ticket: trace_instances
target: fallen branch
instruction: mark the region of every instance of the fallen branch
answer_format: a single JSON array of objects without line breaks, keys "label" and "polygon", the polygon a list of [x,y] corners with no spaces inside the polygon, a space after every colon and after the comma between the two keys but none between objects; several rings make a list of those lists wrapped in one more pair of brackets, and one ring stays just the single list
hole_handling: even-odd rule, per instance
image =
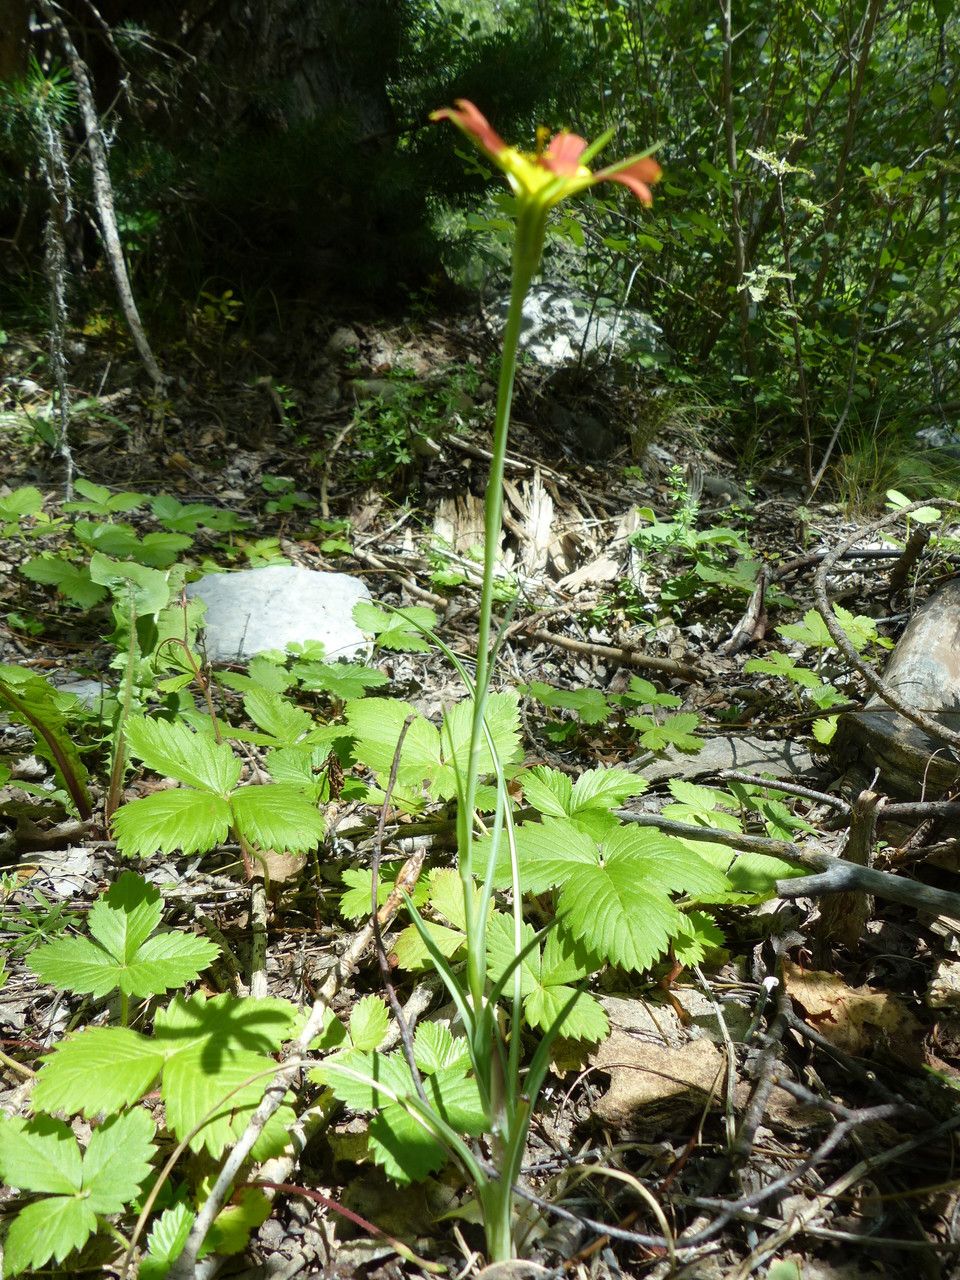
[{"label": "fallen branch", "polygon": [[518,637],[556,646],[577,653],[617,661],[625,665],[665,673],[687,681],[701,680],[704,673],[694,666],[674,659],[649,655],[631,647],[613,646],[572,639],[540,630],[533,630],[522,633]]},{"label": "fallen branch", "polygon": [[622,810],[616,815],[623,821],[656,828],[668,834],[691,840],[724,845],[733,852],[754,852],[778,858],[816,873],[802,878],[784,879],[776,881],[777,896],[786,899],[844,892],[860,892],[907,906],[919,911],[928,911],[960,921],[960,895],[905,879],[899,875],[849,863],[831,854],[804,849],[792,842],[736,833],[669,820],[653,814],[637,814]]}]

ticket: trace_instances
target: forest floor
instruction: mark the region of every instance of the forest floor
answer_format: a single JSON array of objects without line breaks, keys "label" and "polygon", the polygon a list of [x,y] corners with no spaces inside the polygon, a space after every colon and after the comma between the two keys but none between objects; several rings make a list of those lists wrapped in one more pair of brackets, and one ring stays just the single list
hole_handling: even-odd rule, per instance
[{"label": "forest floor", "polygon": [[[612,1030],[604,1043],[561,1042],[528,1147],[525,1183],[567,1213],[530,1212],[528,1255],[535,1264],[495,1274],[802,1279],[954,1274],[960,1247],[956,1090],[960,1084],[960,1000],[950,982],[960,962],[954,923],[938,914],[854,893],[827,923],[817,895],[716,909],[716,944],[688,968],[667,960],[648,974],[607,969],[593,986]],[[635,813],[840,854],[860,787],[884,782],[847,776],[828,743],[831,714],[864,702],[864,680],[816,625],[812,579],[825,554],[866,526],[833,502],[806,502],[791,475],[747,476],[716,435],[707,411],[608,372],[541,376],[522,371],[508,462],[503,566],[506,627],[496,683],[521,689],[525,760],[573,776],[602,765],[637,771],[650,785],[630,806]],[[95,339],[72,358],[70,447],[78,476],[116,492],[163,494],[232,511],[249,524],[242,534],[198,530],[187,558],[235,568],[285,562],[362,576],[378,604],[431,606],[443,641],[465,657],[476,643],[477,566],[493,397],[491,343],[471,319],[393,326],[305,317],[290,331],[175,351],[164,397],[146,395],[138,370],[112,361]],[[108,1002],[52,991],[26,964],[34,946],[79,929],[90,904],[124,866],[104,827],[75,821],[14,784],[48,777],[22,728],[6,728],[2,755],[19,763],[0,797],[3,863],[2,1106],[25,1112],[34,1072],[67,1031],[104,1020]],[[321,853],[273,885],[261,977],[269,994],[308,1005],[358,931],[338,910],[342,870],[370,863],[376,811],[332,803]],[[337,1111],[281,1181],[316,1189],[463,1276],[479,1267],[477,1229],[445,1214],[463,1192],[450,1171],[400,1190],[360,1156],[362,1121]],[[0,659],[57,679],[111,678],[108,606],[80,608],[17,571],[30,556],[71,545],[69,520],[42,529],[35,521],[0,538]],[[220,1275],[420,1275],[419,1266],[306,1198],[288,1195]],[[872,668],[951,566],[931,547],[893,600],[887,587],[905,532],[890,526],[899,544],[869,531],[828,582]],[[41,348],[10,334],[0,409],[0,494],[35,484],[52,514],[65,495],[48,388],[26,373]],[[212,922],[236,967],[219,971],[223,990],[251,990],[250,889],[227,856],[166,860],[170,901]],[[957,866],[949,815],[932,829],[918,819],[879,827],[874,866],[949,889]],[[432,718],[463,695],[443,654],[378,650],[392,692]],[[372,948],[333,999],[339,1013],[381,985]],[[396,981],[401,1001],[424,1015],[443,1001],[422,972]],[[430,866],[450,865],[449,841],[438,835],[429,849]],[[107,783],[95,746],[89,764],[99,802]],[[158,527],[142,509],[121,515],[141,532]],[[403,849],[401,823],[387,849]],[[134,772],[126,795],[143,794]]]}]

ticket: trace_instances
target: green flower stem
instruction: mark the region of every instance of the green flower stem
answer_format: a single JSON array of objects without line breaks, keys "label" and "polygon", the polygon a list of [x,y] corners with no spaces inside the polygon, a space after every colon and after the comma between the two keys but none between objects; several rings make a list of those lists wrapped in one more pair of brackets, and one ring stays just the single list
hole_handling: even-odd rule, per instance
[{"label": "green flower stem", "polygon": [[485,712],[491,672],[491,645],[496,561],[502,528],[503,482],[524,299],[539,265],[547,211],[536,202],[520,202],[512,264],[511,296],[504,335],[494,428],[492,460],[485,502],[483,578],[480,603],[474,709],[466,778],[457,816],[459,867],[464,894],[468,984],[475,1011],[479,1011],[484,997],[486,949],[479,932],[486,915],[477,916],[473,899],[473,825]]}]

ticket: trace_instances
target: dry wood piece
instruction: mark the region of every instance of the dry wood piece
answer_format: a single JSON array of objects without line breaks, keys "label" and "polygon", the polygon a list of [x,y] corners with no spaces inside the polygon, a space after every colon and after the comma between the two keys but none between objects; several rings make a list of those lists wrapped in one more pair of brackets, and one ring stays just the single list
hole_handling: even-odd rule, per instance
[{"label": "dry wood piece", "polygon": [[[863,929],[873,911],[873,900],[868,893],[857,891],[826,896],[821,903],[814,944],[814,962],[817,967],[823,967],[829,963],[835,946],[841,945],[852,951],[859,945]],[[886,800],[876,792],[864,790],[853,804],[848,839],[840,856],[851,864],[866,867],[871,865],[878,815]]]},{"label": "dry wood piece", "polygon": [[859,763],[868,775],[879,769],[884,789],[895,795],[913,798],[921,794],[940,793],[954,788],[960,779],[960,766],[955,751],[928,731],[888,704],[891,692],[899,703],[922,712],[949,732],[960,732],[960,578],[948,583],[927,600],[908,625],[889,661],[883,680],[888,697],[875,692],[862,711],[843,714],[833,746],[834,757],[845,766]]}]

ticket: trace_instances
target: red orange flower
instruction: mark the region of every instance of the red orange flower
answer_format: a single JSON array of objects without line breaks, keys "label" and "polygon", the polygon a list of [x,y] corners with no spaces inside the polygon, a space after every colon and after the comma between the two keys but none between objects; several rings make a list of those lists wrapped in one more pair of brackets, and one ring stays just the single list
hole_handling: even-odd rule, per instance
[{"label": "red orange flower", "polygon": [[504,172],[516,195],[522,200],[534,202],[544,211],[566,198],[604,181],[614,181],[626,186],[644,205],[652,204],[651,188],[661,177],[660,165],[649,156],[632,157],[593,173],[583,162],[586,152],[590,156],[609,140],[609,133],[590,148],[584,139],[565,131],[556,134],[542,151],[532,155],[507,145],[472,102],[459,98],[454,108],[444,108],[432,113],[431,120],[449,119]]}]

